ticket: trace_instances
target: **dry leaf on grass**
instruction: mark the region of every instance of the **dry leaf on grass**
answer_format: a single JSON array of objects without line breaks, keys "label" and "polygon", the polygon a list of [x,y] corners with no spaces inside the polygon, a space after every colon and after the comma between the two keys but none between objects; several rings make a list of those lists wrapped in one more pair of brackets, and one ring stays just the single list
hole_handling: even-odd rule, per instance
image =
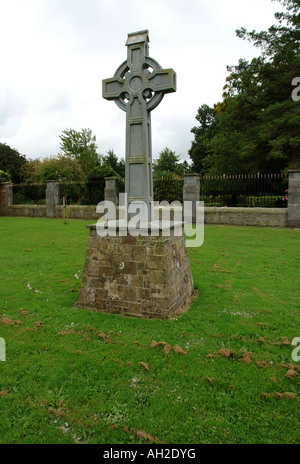
[{"label": "dry leaf on grass", "polygon": [[24,308],[22,308],[18,311],[21,311],[19,312],[25,316],[26,316],[30,313],[29,312],[28,310],[24,310]]},{"label": "dry leaf on grass", "polygon": [[57,332],[57,336],[67,336],[73,334],[77,334],[77,332],[71,330],[69,331],[62,330],[62,332],[61,330],[58,334]]},{"label": "dry leaf on grass", "polygon": [[252,363],[253,354],[252,352],[248,352],[243,355],[243,357],[238,360],[239,362],[248,363],[248,364]]},{"label": "dry leaf on grass", "polygon": [[298,374],[295,370],[291,369],[286,373],[285,377],[290,378],[288,379],[293,380]]},{"label": "dry leaf on grass", "polygon": [[277,345],[279,346],[284,345],[282,346],[287,346],[291,345],[291,343],[287,337],[282,337],[281,340],[281,342],[272,342],[273,345]]},{"label": "dry leaf on grass", "polygon": [[107,338],[106,334],[101,331],[99,331],[95,333],[98,337],[106,341],[108,337]]},{"label": "dry leaf on grass", "polygon": [[236,354],[235,351],[230,349],[221,349],[219,352],[219,354],[223,357],[228,358],[226,359],[233,358],[237,355]]},{"label": "dry leaf on grass", "polygon": [[206,377],[205,376],[204,380],[207,381],[212,385],[214,384],[215,379],[214,378]]},{"label": "dry leaf on grass", "polygon": [[296,395],[295,394],[291,392],[286,392],[282,393],[278,392],[275,392],[275,396],[280,399],[286,398],[291,399],[295,399],[296,397]]},{"label": "dry leaf on grass", "polygon": [[4,397],[10,393],[8,389],[7,391],[0,391],[0,397]]},{"label": "dry leaf on grass", "polygon": [[187,352],[182,349],[179,345],[175,345],[174,347],[173,345],[173,350],[177,353],[182,354],[186,356],[187,354]]},{"label": "dry leaf on grass", "polygon": [[168,354],[172,351],[172,349],[171,345],[167,344],[165,344],[163,351],[163,352],[166,356]]},{"label": "dry leaf on grass", "polygon": [[211,359],[215,357],[212,353],[208,353],[210,354],[206,355],[206,359],[207,358]]},{"label": "dry leaf on grass", "polygon": [[34,323],[36,329],[44,328],[43,327],[43,322],[39,321],[38,321]]},{"label": "dry leaf on grass", "polygon": [[267,368],[269,362],[268,361],[256,360],[256,365],[260,368]]},{"label": "dry leaf on grass", "polygon": [[140,364],[146,371],[150,371],[149,365],[148,364],[143,362],[139,362],[139,366]]},{"label": "dry leaf on grass", "polygon": [[266,325],[264,323],[260,322],[258,322],[257,325],[263,328],[266,328]]},{"label": "dry leaf on grass", "polygon": [[5,317],[4,317],[0,319],[0,323],[4,325],[16,326],[23,325],[23,323],[21,321],[17,320],[13,320],[9,318]]}]

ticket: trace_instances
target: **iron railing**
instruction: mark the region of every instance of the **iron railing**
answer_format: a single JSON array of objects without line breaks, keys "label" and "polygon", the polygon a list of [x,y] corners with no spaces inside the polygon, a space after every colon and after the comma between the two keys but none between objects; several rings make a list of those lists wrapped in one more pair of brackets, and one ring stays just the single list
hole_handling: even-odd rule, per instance
[{"label": "iron railing", "polygon": [[288,199],[288,174],[252,174],[250,175],[234,175],[212,176],[201,176],[200,200],[205,202],[205,206],[251,207],[287,207]]},{"label": "iron railing", "polygon": [[153,178],[153,192],[154,200],[159,202],[166,201],[170,203],[174,201],[178,201],[182,202],[183,196],[183,185],[184,181],[183,178],[161,178]]},{"label": "iron railing", "polygon": [[73,182],[65,183],[60,183],[60,191],[61,205],[63,202],[63,196],[67,205],[96,205],[100,202],[104,200],[105,179],[100,179],[92,182],[80,183]]},{"label": "iron railing", "polygon": [[41,184],[37,183],[35,184],[13,184],[12,191],[13,189],[13,204],[16,205],[25,204],[32,205],[36,204],[37,205],[46,205],[46,197],[45,193],[46,189],[46,184]]}]

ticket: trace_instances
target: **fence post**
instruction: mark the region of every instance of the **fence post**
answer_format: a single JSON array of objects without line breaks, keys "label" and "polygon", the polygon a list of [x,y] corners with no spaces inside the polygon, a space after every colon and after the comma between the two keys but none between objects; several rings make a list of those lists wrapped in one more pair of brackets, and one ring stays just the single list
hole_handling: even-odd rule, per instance
[{"label": "fence post", "polygon": [[4,183],[0,184],[0,215],[3,216],[8,216],[9,214],[9,206],[13,204],[13,184],[9,183]]},{"label": "fence post", "polygon": [[54,180],[49,180],[48,182],[47,180],[46,195],[46,217],[51,218],[56,218],[57,214],[56,213],[56,205],[59,205],[60,201],[60,186],[58,181]]},{"label": "fence post", "polygon": [[118,204],[117,190],[116,181],[117,178],[115,177],[105,177],[105,184],[104,197],[105,201],[109,201],[113,203],[117,206]]},{"label": "fence post", "polygon": [[288,201],[288,227],[300,227],[300,169],[296,170],[290,170],[289,173]]},{"label": "fence post", "polygon": [[183,193],[183,202],[188,201],[192,201],[193,205],[192,206],[192,222],[195,223],[196,221],[196,202],[201,200],[200,199],[200,175],[198,174],[186,174],[183,176],[184,178]]}]

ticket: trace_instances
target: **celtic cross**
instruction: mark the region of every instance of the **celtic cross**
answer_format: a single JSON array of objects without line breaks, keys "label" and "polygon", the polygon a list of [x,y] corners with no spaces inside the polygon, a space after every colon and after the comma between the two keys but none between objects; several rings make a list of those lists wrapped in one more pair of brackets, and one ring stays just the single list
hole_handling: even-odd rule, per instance
[{"label": "celtic cross", "polygon": [[158,62],[149,56],[149,37],[148,30],[128,34],[127,45],[127,60],[120,65],[112,78],[103,80],[103,98],[115,101],[119,108],[126,112],[126,156],[125,191],[128,196],[128,203],[140,201],[147,205],[148,221],[153,219],[152,203],[153,197],[151,130],[151,111],[156,108],[163,98],[164,94],[176,91],[176,74],[173,69],[162,69]]}]

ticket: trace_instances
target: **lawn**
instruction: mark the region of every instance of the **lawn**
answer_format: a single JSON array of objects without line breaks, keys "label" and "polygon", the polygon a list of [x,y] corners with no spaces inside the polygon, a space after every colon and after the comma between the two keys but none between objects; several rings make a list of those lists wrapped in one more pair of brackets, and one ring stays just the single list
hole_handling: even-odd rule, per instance
[{"label": "lawn", "polygon": [[[78,308],[74,305],[78,298],[88,236],[87,221],[73,220],[64,226],[61,220],[0,217],[0,337],[6,340],[7,360],[0,363],[0,443],[159,443],[172,444],[221,443],[299,443],[299,394],[300,362],[292,361],[292,340],[300,335],[300,231],[285,229],[206,226],[204,246],[189,251],[195,286],[199,293],[188,312],[172,320],[142,320],[92,312]],[[154,347],[153,341],[166,343]]]}]

